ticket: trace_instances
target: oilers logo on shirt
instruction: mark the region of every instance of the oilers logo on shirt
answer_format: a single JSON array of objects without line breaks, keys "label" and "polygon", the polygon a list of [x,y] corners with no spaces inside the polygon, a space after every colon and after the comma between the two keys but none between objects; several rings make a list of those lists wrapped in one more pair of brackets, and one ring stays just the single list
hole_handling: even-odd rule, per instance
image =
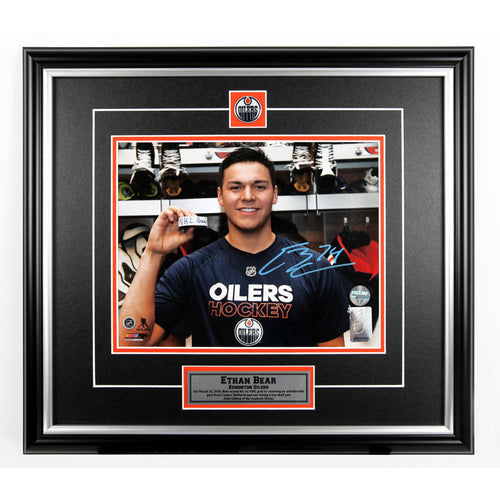
[{"label": "oilers logo on shirt", "polygon": [[247,346],[251,346],[255,345],[261,341],[263,334],[263,328],[260,322],[252,318],[243,319],[237,323],[235,328],[234,333],[236,340],[242,345]]}]

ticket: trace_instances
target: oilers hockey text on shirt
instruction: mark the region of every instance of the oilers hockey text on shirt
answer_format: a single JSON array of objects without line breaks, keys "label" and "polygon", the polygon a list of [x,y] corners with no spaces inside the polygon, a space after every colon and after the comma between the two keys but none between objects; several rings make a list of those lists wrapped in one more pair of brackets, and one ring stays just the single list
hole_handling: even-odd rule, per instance
[{"label": "oilers hockey text on shirt", "polygon": [[215,284],[210,288],[209,293],[211,299],[208,303],[209,316],[221,316],[230,317],[236,315],[243,317],[266,318],[281,318],[286,319],[292,306],[293,296],[293,291],[291,286],[287,285],[277,286],[273,284],[248,284],[248,286],[239,284],[233,284],[225,285],[219,282]]}]

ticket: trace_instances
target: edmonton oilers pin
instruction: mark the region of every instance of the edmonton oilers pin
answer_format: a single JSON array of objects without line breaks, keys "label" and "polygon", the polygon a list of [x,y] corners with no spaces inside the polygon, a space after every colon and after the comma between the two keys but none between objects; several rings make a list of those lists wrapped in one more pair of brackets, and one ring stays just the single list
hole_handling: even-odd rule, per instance
[{"label": "edmonton oilers pin", "polygon": [[234,106],[234,113],[238,119],[245,123],[252,123],[256,121],[261,116],[262,112],[262,107],[259,101],[255,98],[251,96],[244,96],[237,100]]}]

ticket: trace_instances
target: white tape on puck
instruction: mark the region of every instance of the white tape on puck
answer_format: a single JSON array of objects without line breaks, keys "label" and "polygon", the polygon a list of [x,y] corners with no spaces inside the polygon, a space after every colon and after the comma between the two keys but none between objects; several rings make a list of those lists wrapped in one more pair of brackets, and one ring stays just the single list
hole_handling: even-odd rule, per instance
[{"label": "white tape on puck", "polygon": [[208,223],[207,222],[207,217],[193,216],[186,216],[184,217],[180,217],[178,220],[178,224],[179,228],[192,227],[207,227]]}]

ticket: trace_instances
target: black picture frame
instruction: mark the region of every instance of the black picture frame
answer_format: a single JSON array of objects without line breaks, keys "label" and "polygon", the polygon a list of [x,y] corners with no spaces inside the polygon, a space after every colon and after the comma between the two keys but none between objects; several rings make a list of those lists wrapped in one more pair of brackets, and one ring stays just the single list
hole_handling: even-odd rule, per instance
[{"label": "black picture frame", "polygon": [[[473,230],[473,47],[256,48],[24,48],[24,420],[24,453],[91,453],[114,454],[149,453],[327,453],[344,454],[473,453]],[[417,232],[430,232],[440,228],[432,245],[403,249],[410,259],[419,251],[443,263],[446,270],[423,265],[411,272],[421,277],[416,286],[420,295],[426,295],[426,273],[435,273],[436,289],[442,291],[436,301],[441,312],[443,330],[435,328],[444,347],[442,358],[426,358],[425,349],[405,352],[405,370],[416,370],[418,364],[438,373],[446,389],[435,404],[446,417],[435,425],[420,422],[418,411],[414,423],[401,427],[389,424],[360,432],[348,424],[342,432],[333,432],[320,424],[311,432],[304,431],[290,432],[286,426],[275,424],[275,428],[262,433],[241,427],[237,432],[224,432],[224,424],[215,432],[207,432],[193,425],[193,430],[155,432],[155,425],[146,424],[150,431],[115,424],[112,416],[99,428],[83,421],[59,428],[51,421],[55,409],[64,416],[64,404],[80,398],[90,398],[93,390],[91,377],[87,380],[88,390],[74,394],[62,371],[72,369],[71,360],[53,369],[51,361],[58,353],[63,337],[72,342],[71,334],[61,328],[65,303],[57,299],[65,295],[75,297],[75,287],[81,287],[82,315],[84,322],[88,311],[89,277],[75,273],[70,280],[57,281],[60,272],[52,267],[67,249],[59,246],[62,232],[69,229],[67,220],[59,215],[61,205],[89,220],[90,211],[85,208],[86,189],[59,169],[54,177],[49,166],[61,149],[68,147],[73,109],[61,109],[65,102],[63,80],[107,79],[101,71],[111,71],[115,79],[147,75],[154,70],[195,71],[211,76],[221,67],[244,76],[258,69],[270,77],[289,70],[289,77],[300,80],[300,71],[345,70],[356,83],[355,71],[383,70],[400,82],[419,77],[419,71],[440,81],[448,112],[436,144],[446,150],[449,168],[438,172],[444,184],[434,183],[427,186],[428,194],[408,194],[421,208],[404,212],[404,233],[413,244]],[[402,303],[407,328],[417,328],[415,319],[424,314],[416,304]],[[137,406],[151,389],[137,388],[129,395]],[[425,205],[429,198],[438,200],[439,212],[428,215]],[[108,389],[110,407],[118,403],[122,389]],[[416,151],[408,146],[404,151],[404,162],[409,165]],[[93,411],[102,416],[107,400],[105,395]],[[91,134],[90,116],[85,128],[84,145]],[[76,345],[74,356],[85,357],[86,350]],[[56,109],[66,117],[63,125],[54,117]],[[66,395],[54,402],[52,398],[57,390]],[[205,417],[211,422],[218,417],[216,411]],[[420,138],[404,136],[410,143],[418,142]],[[403,274],[410,271],[406,260]]]}]

